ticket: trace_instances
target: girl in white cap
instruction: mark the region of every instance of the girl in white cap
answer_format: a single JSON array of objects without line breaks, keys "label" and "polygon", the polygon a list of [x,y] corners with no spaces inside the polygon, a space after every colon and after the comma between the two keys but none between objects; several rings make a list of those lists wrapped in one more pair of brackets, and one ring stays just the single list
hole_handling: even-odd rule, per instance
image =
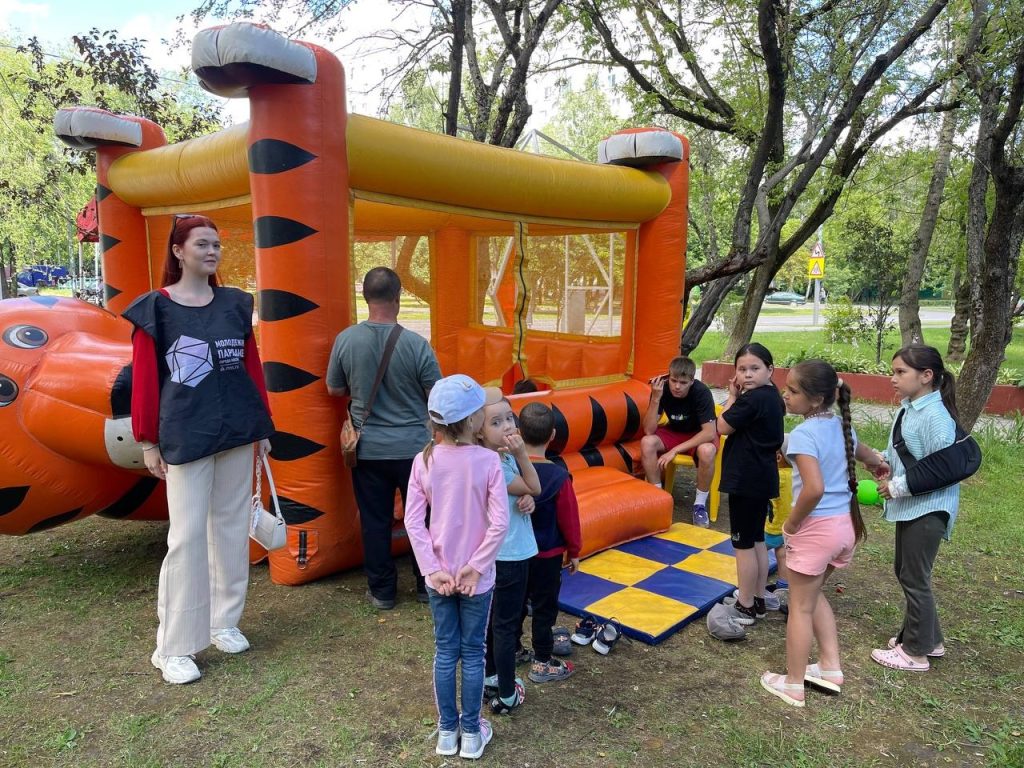
[{"label": "girl in white cap", "polygon": [[[479,759],[492,736],[491,725],[480,716],[484,684],[485,636],[495,578],[495,561],[510,522],[505,481],[498,454],[477,444],[475,435],[482,425],[485,391],[470,377],[458,374],[439,380],[429,393],[428,410],[435,429],[435,440],[414,460],[408,489],[405,524],[416,560],[425,578],[435,631],[434,690],[439,715],[436,753]],[[461,718],[456,693],[456,668],[461,659]]]}]

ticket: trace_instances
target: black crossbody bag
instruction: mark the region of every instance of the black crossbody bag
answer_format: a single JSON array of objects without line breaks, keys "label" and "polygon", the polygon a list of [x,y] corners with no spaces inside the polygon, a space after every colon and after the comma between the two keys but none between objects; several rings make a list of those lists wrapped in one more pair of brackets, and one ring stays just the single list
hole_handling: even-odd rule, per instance
[{"label": "black crossbody bag", "polygon": [[905,409],[900,410],[893,429],[893,447],[897,452],[906,470],[907,487],[912,496],[932,492],[958,483],[974,475],[980,468],[982,461],[982,454],[979,446],[972,436],[964,431],[960,425],[956,422],[954,443],[917,460],[908,449],[902,435],[901,426]]}]

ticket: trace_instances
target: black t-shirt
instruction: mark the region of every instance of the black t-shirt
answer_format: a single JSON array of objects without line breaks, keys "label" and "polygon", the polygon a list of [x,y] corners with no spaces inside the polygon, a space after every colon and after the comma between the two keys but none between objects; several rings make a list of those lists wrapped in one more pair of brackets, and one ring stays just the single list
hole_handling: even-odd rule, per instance
[{"label": "black t-shirt", "polygon": [[678,398],[672,395],[667,381],[659,405],[659,413],[664,413],[669,421],[663,427],[674,432],[693,434],[699,432],[704,424],[716,420],[714,397],[709,388],[699,380],[695,380],[685,398]]},{"label": "black t-shirt", "polygon": [[777,389],[771,383],[740,394],[735,402],[721,417],[737,431],[725,438],[720,492],[771,499],[779,496],[779,475],[776,454],[783,442],[785,405]]},{"label": "black t-shirt", "polygon": [[236,288],[215,287],[213,300],[202,308],[180,305],[159,291],[154,291],[137,298],[122,315],[154,339],[158,357],[159,389],[159,442],[162,456],[168,464],[183,464],[272,436],[274,427],[258,390],[243,364],[245,341],[252,332],[253,296]]}]

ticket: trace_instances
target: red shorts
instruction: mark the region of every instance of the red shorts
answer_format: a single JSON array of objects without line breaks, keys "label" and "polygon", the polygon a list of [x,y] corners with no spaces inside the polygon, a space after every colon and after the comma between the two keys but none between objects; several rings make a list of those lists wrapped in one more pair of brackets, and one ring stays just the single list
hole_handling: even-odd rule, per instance
[{"label": "red shorts", "polygon": [[830,564],[835,568],[843,568],[851,562],[856,546],[856,540],[852,522],[849,514],[821,517],[807,517],[795,534],[788,534],[783,527],[786,555],[786,567],[802,574],[813,576],[823,574]]},{"label": "red shorts", "polygon": [[[662,441],[665,451],[667,451],[695,437],[698,433],[692,433],[676,432],[663,427],[659,427],[654,434],[657,437]],[[692,457],[695,465],[699,464],[696,452],[697,448],[695,447],[680,453]]]}]

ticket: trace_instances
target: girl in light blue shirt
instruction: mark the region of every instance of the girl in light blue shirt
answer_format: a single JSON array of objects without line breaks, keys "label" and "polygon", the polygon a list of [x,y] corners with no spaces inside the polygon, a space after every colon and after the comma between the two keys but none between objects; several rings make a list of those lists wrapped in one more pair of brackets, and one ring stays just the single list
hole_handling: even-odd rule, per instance
[{"label": "girl in light blue shirt", "polygon": [[[879,490],[885,501],[885,518],[896,525],[895,572],[907,600],[901,632],[889,640],[888,647],[874,650],[871,657],[878,663],[894,669],[919,672],[929,670],[929,659],[944,656],[945,650],[931,583],[931,574],[941,539],[949,539],[956,518],[959,504],[959,484],[911,497],[906,483],[906,471],[896,450],[891,432],[885,457],[889,478],[880,483]],[[907,449],[918,460],[954,443],[957,417],[954,376],[946,370],[938,350],[922,345],[910,345],[899,350],[892,359],[893,386],[902,398],[901,432]]]}]

